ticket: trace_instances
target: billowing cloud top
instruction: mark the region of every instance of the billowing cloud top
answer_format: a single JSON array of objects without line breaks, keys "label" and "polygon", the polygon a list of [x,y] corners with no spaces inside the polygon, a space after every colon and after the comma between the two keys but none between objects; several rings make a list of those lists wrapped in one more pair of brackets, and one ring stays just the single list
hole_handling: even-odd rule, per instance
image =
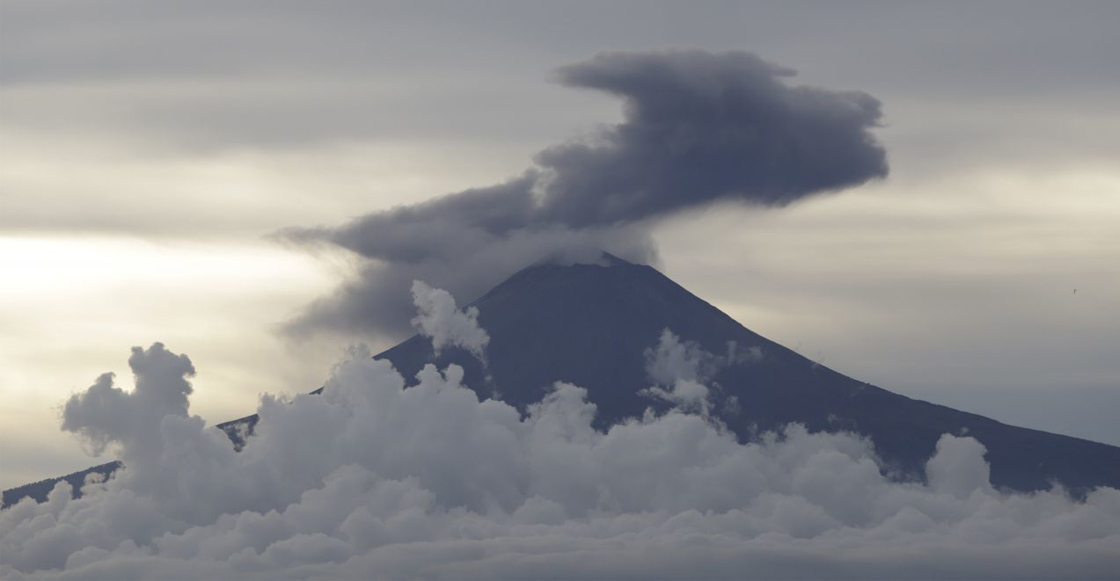
[{"label": "billowing cloud top", "polygon": [[604,53],[591,60],[561,68],[558,76],[565,85],[602,90],[624,98],[626,121],[603,132],[599,144],[573,143],[549,148],[537,156],[537,162],[554,173],[542,209],[545,216],[576,226],[631,221],[681,210],[727,198],[768,205],[784,205],[819,192],[857,185],[887,173],[886,154],[868,131],[881,119],[880,102],[865,93],[831,91],[809,87],[788,87],[781,79],[795,73],[742,51],[723,54],[691,51],[655,53]]},{"label": "billowing cloud top", "polygon": [[100,453],[111,442],[132,438],[141,443],[154,441],[159,431],[159,421],[165,415],[188,416],[189,400],[193,388],[187,379],[196,373],[188,356],[173,354],[157,341],[146,351],[138,347],[134,347],[128,362],[137,380],[134,391],[130,393],[114,386],[114,373],[103,373],[85,393],[72,395],[62,409],[63,418],[62,429],[81,435],[90,445],[93,452]]},{"label": "billowing cloud top", "polygon": [[518,269],[541,260],[595,261],[602,249],[631,260],[650,261],[656,256],[648,233],[656,219],[726,199],[764,206],[784,206],[812,195],[857,185],[887,175],[886,153],[871,133],[881,117],[879,101],[866,94],[787,85],[794,72],[743,52],[670,51],[651,53],[611,52],[559,69],[557,79],[567,86],[605,91],[623,99],[626,111],[622,123],[601,127],[593,138],[550,146],[535,157],[536,165],[507,183],[454,193],[423,203],[370,214],[343,226],[287,230],[284,235],[295,240],[325,242],[351,250],[370,261],[356,279],[313,306],[291,326],[296,332],[327,328],[399,332],[408,329],[409,284],[415,279],[427,280],[460,296],[475,296]]}]

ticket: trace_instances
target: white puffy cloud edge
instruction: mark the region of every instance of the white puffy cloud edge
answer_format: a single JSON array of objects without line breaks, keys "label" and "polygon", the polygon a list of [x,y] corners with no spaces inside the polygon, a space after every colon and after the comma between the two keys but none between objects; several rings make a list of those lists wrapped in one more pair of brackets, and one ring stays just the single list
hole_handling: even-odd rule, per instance
[{"label": "white puffy cloud edge", "polygon": [[[79,499],[61,482],[43,504],[27,499],[0,513],[0,575],[3,579],[570,578],[1113,578],[1120,576],[1120,491],[1100,487],[1078,502],[1059,488],[1031,494],[1009,494],[992,488],[982,445],[973,438],[943,435],[926,467],[928,484],[893,482],[883,476],[871,442],[850,433],[810,433],[797,424],[742,445],[697,402],[704,378],[697,365],[708,357],[667,332],[647,356],[652,379],[672,389],[652,387],[649,394],[681,404],[660,416],[648,413],[600,432],[590,426],[596,410],[581,387],[560,383],[525,416],[497,399],[482,401],[462,383],[462,369],[426,367],[409,383],[390,364],[357,347],[335,367],[321,395],[300,395],[287,401],[263,395],[255,434],[238,454],[223,433],[188,412],[192,363],[157,343],[147,350],[135,348],[129,361],[137,380],[133,392],[118,389],[108,374],[65,404],[62,424],[98,448],[113,448],[127,466],[106,482],[87,482]],[[430,338],[483,354],[485,332],[439,290],[417,285],[418,328]],[[753,356],[727,358],[748,365]]]}]

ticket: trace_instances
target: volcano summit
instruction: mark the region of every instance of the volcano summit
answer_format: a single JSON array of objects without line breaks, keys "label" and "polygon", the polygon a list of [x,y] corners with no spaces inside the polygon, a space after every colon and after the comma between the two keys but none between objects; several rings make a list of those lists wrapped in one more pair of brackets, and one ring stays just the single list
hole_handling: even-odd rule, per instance
[{"label": "volcano summit", "polygon": [[641,417],[646,406],[668,406],[651,400],[646,389],[652,383],[645,356],[666,329],[708,355],[700,367],[718,387],[712,392],[713,413],[742,439],[795,422],[813,431],[852,431],[871,438],[883,460],[903,478],[919,474],[941,434],[970,435],[987,447],[993,485],[1019,491],[1041,490],[1056,482],[1076,492],[1098,486],[1120,487],[1120,447],[1008,425],[985,417],[902,396],[833,371],[755,333],[651,267],[633,264],[607,254],[601,264],[539,265],[522,270],[475,301],[481,326],[490,334],[487,369],[462,349],[434,355],[430,343],[418,335],[376,356],[390,360],[407,378],[428,362],[460,364],[466,371],[466,383],[486,398],[494,394],[520,409],[539,400],[556,380],[587,387],[590,401],[598,406],[597,424],[603,428],[629,417]]}]

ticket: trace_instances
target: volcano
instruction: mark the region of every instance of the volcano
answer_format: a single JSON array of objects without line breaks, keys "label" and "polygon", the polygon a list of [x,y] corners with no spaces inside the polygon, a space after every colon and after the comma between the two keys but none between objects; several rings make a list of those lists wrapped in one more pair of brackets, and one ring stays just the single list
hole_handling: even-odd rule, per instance
[{"label": "volcano", "polygon": [[[985,417],[902,396],[833,371],[755,333],[652,268],[605,255],[598,264],[542,264],[523,269],[471,304],[479,309],[479,323],[490,336],[485,365],[466,350],[450,348],[435,354],[430,341],[418,334],[374,357],[389,360],[406,377],[413,377],[425,364],[458,365],[465,369],[464,383],[484,398],[497,397],[523,411],[540,400],[558,380],[587,388],[589,400],[597,405],[596,425],[602,429],[630,418],[641,418],[649,407],[661,412],[671,404],[648,397],[647,353],[666,330],[712,354],[735,352],[752,354],[746,361],[720,366],[707,379],[712,386],[712,415],[745,442],[791,423],[802,424],[812,431],[851,431],[871,439],[887,473],[901,480],[919,480],[941,434],[973,436],[987,448],[993,486],[1018,491],[1034,491],[1060,484],[1078,496],[1099,485],[1120,488],[1120,447],[1005,424]],[[58,478],[4,491],[5,507],[28,495],[43,500]],[[256,424],[255,415],[218,425],[240,446],[240,433]],[[109,473],[119,465],[110,463],[63,477],[75,485],[90,471]]]}]

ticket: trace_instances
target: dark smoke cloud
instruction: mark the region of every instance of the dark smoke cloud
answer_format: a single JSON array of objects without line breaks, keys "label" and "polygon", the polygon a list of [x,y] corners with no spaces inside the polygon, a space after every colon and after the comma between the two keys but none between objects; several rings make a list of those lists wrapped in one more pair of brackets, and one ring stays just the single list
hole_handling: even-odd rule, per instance
[{"label": "dark smoke cloud", "polygon": [[886,154],[868,131],[881,117],[879,101],[864,93],[830,91],[808,87],[789,87],[781,81],[795,72],[766,62],[751,53],[735,52],[723,54],[690,51],[648,54],[610,53],[560,69],[558,78],[568,86],[596,89],[624,98],[625,121],[603,132],[598,143],[574,143],[551,147],[537,156],[537,162],[554,173],[541,211],[547,217],[575,226],[627,222],[690,208],[724,198],[780,207],[819,192],[857,185],[887,174]]},{"label": "dark smoke cloud", "polygon": [[[358,252],[366,261],[356,276],[331,294],[311,304],[304,313],[287,325],[288,331],[298,336],[322,329],[336,330],[361,334],[366,332],[401,334],[411,331],[411,286],[414,280],[439,281],[437,286],[452,291],[455,296],[476,298],[497,283],[528,265],[543,261],[563,263],[590,263],[601,259],[604,250],[631,261],[647,263],[656,261],[656,253],[647,231],[634,227],[580,231],[560,227],[512,230],[506,235],[494,235],[474,226],[442,221],[443,229],[420,222],[401,221],[397,232],[407,232],[409,223],[432,240],[425,241],[421,235],[414,240],[411,249],[430,248],[432,253],[413,260],[390,260],[377,258]],[[327,234],[332,237],[347,232],[345,228]],[[376,236],[377,228],[361,233]],[[389,250],[392,245],[387,243],[382,249]]]},{"label": "dark smoke cloud", "polygon": [[408,289],[413,279],[426,279],[461,296],[474,297],[504,277],[529,264],[542,260],[595,261],[602,249],[641,263],[657,259],[649,233],[656,219],[724,200],[778,208],[816,194],[854,186],[888,174],[885,152],[870,132],[881,118],[880,103],[868,94],[789,85],[784,81],[795,73],[745,52],[670,51],[654,53],[603,53],[588,61],[560,68],[556,78],[566,86],[599,90],[623,98],[625,115],[621,123],[600,128],[592,138],[549,147],[535,157],[536,166],[508,183],[451,194],[425,203],[370,214],[338,228],[291,229],[282,235],[302,242],[326,242],[352,251],[369,261],[354,280],[310,308],[289,327],[296,332],[326,328],[397,333],[407,329]]}]

